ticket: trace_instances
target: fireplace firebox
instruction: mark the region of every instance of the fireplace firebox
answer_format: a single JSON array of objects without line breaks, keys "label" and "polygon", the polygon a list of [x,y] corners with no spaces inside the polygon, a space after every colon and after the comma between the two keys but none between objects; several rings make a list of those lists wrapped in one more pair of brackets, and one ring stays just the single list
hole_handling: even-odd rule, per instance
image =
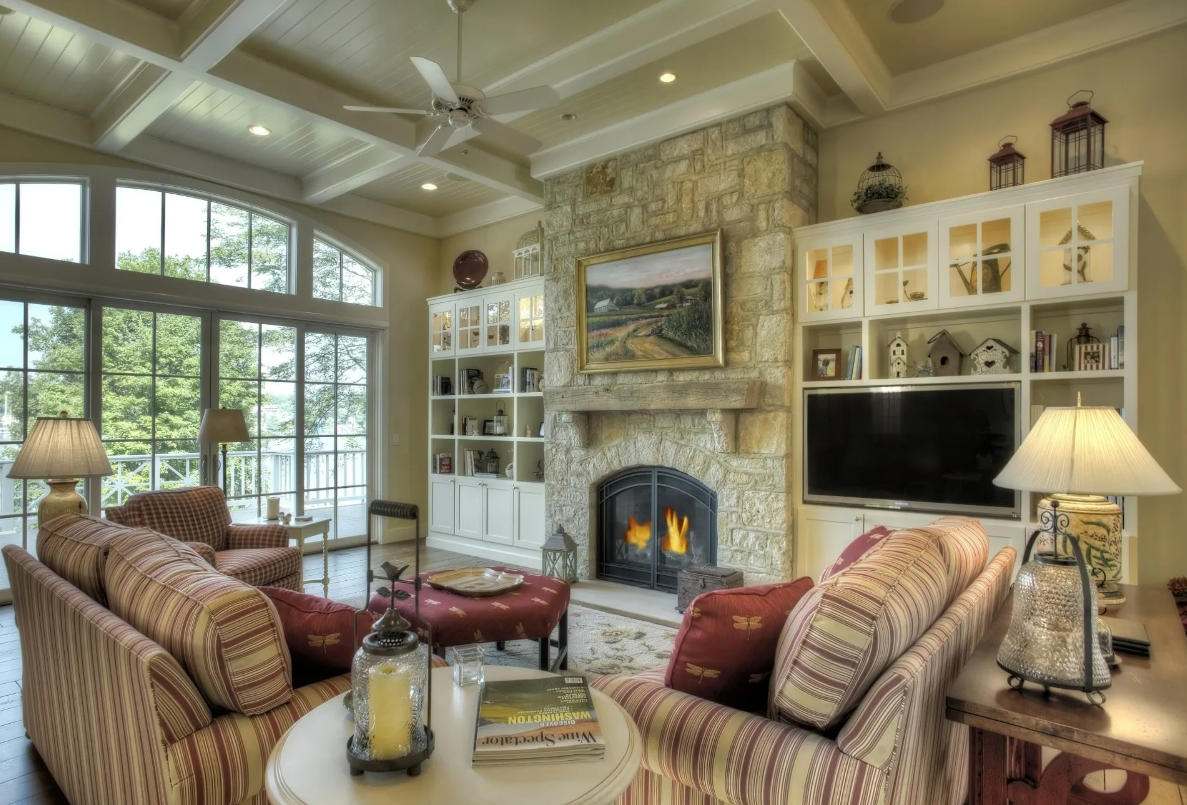
[{"label": "fireplace firebox", "polygon": [[598,521],[597,578],[676,593],[678,570],[694,565],[715,564],[717,557],[717,496],[712,490],[686,474],[663,467],[640,467],[626,470],[608,478],[598,488]]}]

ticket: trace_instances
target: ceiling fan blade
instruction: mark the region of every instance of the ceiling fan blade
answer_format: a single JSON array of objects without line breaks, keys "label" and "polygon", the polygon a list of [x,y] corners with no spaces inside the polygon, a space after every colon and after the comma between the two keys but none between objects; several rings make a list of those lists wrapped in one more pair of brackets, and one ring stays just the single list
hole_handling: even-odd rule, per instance
[{"label": "ceiling fan blade", "polygon": [[423,157],[431,157],[436,155],[445,147],[453,133],[454,128],[446,124],[442,124],[436,129],[422,145],[418,148],[417,155]]},{"label": "ceiling fan blade", "polygon": [[558,93],[550,86],[540,86],[519,91],[508,93],[487,98],[480,103],[481,108],[489,115],[495,115],[514,112],[529,111],[558,105],[561,99]]},{"label": "ceiling fan blade", "polygon": [[417,109],[386,107],[365,106],[345,105],[344,110],[355,112],[380,113],[419,114],[424,115],[433,113],[425,110]]},{"label": "ceiling fan blade", "polygon": [[459,104],[460,100],[443,70],[437,63],[425,58],[413,56],[411,61],[432,91],[435,97],[445,100],[453,104]]},{"label": "ceiling fan blade", "polygon": [[472,126],[479,134],[489,137],[493,140],[519,153],[526,155],[534,153],[542,146],[541,142],[504,124],[489,118],[484,118],[473,121]]}]

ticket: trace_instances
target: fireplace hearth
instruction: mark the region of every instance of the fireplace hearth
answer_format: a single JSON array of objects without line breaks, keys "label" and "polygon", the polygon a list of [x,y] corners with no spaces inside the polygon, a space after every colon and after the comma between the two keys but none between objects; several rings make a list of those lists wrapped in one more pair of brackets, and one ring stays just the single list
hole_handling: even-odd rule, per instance
[{"label": "fireplace hearth", "polygon": [[598,486],[598,517],[597,578],[676,593],[678,570],[695,565],[715,564],[717,549],[717,496],[712,490],[688,475],[665,467],[637,467],[612,475]]}]

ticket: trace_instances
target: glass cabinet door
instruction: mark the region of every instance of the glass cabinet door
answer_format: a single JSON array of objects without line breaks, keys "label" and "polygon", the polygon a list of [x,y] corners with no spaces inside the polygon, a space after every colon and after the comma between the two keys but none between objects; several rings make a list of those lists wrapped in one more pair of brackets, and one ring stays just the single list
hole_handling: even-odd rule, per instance
[{"label": "glass cabinet door", "polygon": [[1024,295],[1023,206],[1012,207],[942,219],[939,225],[940,240],[939,307],[944,308],[1021,301]]},{"label": "glass cabinet door", "polygon": [[872,315],[909,310],[931,310],[937,307],[937,272],[935,222],[929,224],[906,224],[899,227],[866,233],[865,240],[866,286],[866,315]]},{"label": "glass cabinet door", "polygon": [[454,304],[450,302],[430,307],[430,322],[431,326],[430,339],[431,352],[438,355],[449,355],[454,353]]},{"label": "glass cabinet door", "polygon": [[478,299],[471,302],[458,303],[455,313],[455,319],[457,334],[456,352],[460,354],[478,352],[482,347],[482,304]]},{"label": "glass cabinet door", "polygon": [[1028,265],[1027,298],[1042,298],[1128,290],[1129,186],[1083,193],[1064,198],[1027,204],[1027,257]]},{"label": "glass cabinet door", "polygon": [[484,313],[484,351],[509,351],[512,346],[512,298],[510,294],[484,297],[483,301]]},{"label": "glass cabinet door", "polygon": [[802,244],[800,251],[801,298],[800,313],[803,320],[820,320],[857,317],[862,316],[864,289],[861,279],[862,243],[860,235],[835,237],[826,242],[818,241]]},{"label": "glass cabinet door", "polygon": [[516,343],[517,347],[538,346],[543,347],[544,341],[544,304],[543,289],[522,295],[517,295],[516,302]]}]

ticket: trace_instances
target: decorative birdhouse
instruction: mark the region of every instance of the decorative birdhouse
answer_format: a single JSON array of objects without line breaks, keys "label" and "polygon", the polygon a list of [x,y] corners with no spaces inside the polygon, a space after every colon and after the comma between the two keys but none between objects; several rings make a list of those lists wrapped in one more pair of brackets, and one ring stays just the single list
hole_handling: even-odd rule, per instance
[{"label": "decorative birdhouse", "polygon": [[989,158],[990,190],[994,190],[1017,186],[1024,184],[1025,156],[1015,149],[1014,144],[1018,138],[1014,135],[1009,135],[999,141],[999,150]]},{"label": "decorative birdhouse", "polygon": [[888,346],[888,374],[890,378],[905,378],[909,376],[910,367],[907,358],[907,343],[902,337],[900,332],[896,332],[895,338],[891,340]]},{"label": "decorative birdhouse", "polygon": [[945,330],[941,330],[928,341],[929,346],[928,357],[933,367],[935,376],[957,376],[961,374],[961,365],[965,354],[951,335]]},{"label": "decorative birdhouse", "polygon": [[[1105,125],[1108,121],[1089,106],[1094,93],[1082,89],[1068,98],[1069,110],[1050,124],[1052,131],[1052,174],[1053,178],[1104,168],[1105,140]],[[1072,102],[1072,98],[1087,92],[1087,99]]]},{"label": "decorative birdhouse", "polygon": [[1018,351],[1006,343],[994,338],[987,338],[970,353],[970,357],[973,363],[972,373],[976,375],[999,374],[1005,374],[1010,372],[1010,360],[1012,355],[1018,354]]}]

